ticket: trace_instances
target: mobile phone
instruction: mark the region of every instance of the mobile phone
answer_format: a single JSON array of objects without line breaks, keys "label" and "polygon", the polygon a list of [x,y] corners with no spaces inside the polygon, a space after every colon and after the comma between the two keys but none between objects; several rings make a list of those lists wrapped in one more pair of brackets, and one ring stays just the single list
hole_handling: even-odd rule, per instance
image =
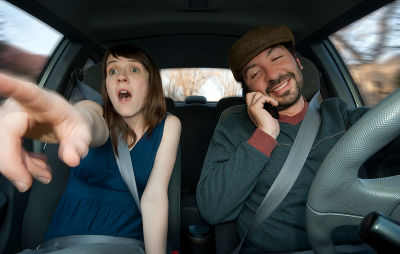
[{"label": "mobile phone", "polygon": [[6,97],[0,96],[0,106],[8,99]]},{"label": "mobile phone", "polygon": [[279,119],[279,115],[277,107],[274,106],[268,103],[264,103],[264,107],[263,107],[266,111],[270,113],[273,118],[278,119]]}]

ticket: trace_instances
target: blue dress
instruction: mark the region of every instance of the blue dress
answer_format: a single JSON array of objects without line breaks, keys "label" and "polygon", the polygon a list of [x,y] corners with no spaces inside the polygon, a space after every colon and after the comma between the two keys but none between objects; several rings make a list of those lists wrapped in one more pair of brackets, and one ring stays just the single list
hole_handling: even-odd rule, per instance
[{"label": "blue dress", "polygon": [[[71,169],[69,181],[50,224],[45,236],[45,240],[60,236],[75,235],[104,235],[125,237],[143,240],[142,218],[138,208],[127,186],[126,186],[120,173],[113,153],[111,141],[109,140],[102,146],[90,149],[88,154],[81,162],[79,166]],[[147,131],[136,144],[130,152],[131,158],[133,165],[139,197],[141,197],[145,188],[152,169],[157,151],[163,134],[165,118],[154,129],[149,137]]]}]

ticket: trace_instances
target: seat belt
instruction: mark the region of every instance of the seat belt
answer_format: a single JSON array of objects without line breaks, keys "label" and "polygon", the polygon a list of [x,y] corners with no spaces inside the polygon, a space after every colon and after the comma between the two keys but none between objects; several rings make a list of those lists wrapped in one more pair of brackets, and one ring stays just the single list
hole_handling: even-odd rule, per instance
[{"label": "seat belt", "polygon": [[[54,238],[47,241],[39,245],[37,249],[56,247],[59,249],[80,245],[87,244],[92,244],[101,243],[123,245],[134,246],[138,246],[144,249],[144,241],[139,240],[131,238],[110,236],[104,235],[70,235],[68,236],[63,236]],[[118,157],[114,151],[115,158],[117,162],[120,173],[124,181],[132,195],[139,210],[141,212],[140,204],[139,199],[136,182],[135,178],[131,159],[129,149],[127,144],[120,133],[118,140],[118,146],[117,144]]]},{"label": "seat belt", "polygon": [[234,250],[231,254],[238,254],[240,251],[243,245],[247,235],[252,233],[279,205],[292,187],[305,163],[314,141],[320,125],[321,119],[319,108],[319,98],[320,92],[318,91],[311,100],[307,111],[285,163],[263,200],[256,212],[248,228],[238,246]]},{"label": "seat belt", "polygon": [[[121,133],[118,137],[118,146],[117,144],[118,157],[113,148],[115,158],[121,175],[130,192],[131,193],[140,212],[141,212],[140,201],[138,194],[132,163],[128,146],[125,140],[123,140]],[[79,79],[77,77],[82,74],[80,69],[79,71],[73,72],[70,81],[71,82],[77,85],[74,87],[79,89],[76,93],[77,98],[83,97],[80,99],[88,99],[96,102],[101,105],[103,105],[102,99],[100,94],[92,88],[85,84]],[[70,92],[69,96],[73,94],[73,85],[71,85]]]},{"label": "seat belt", "polygon": [[75,246],[93,244],[113,244],[117,245],[138,246],[144,249],[144,242],[136,239],[124,237],[120,237],[104,235],[70,235],[66,236],[61,236],[50,239],[43,243],[39,245],[36,249],[43,249],[55,247],[59,250]]},{"label": "seat belt", "polygon": [[[113,148],[115,158],[121,175],[131,194],[132,195],[139,210],[141,213],[140,200],[138,194],[136,182],[133,168],[129,150],[128,146],[125,140],[123,139],[121,133],[118,137],[117,147],[118,157]],[[76,92],[78,97],[82,97],[82,99],[86,99],[94,101],[103,106],[103,102],[100,94],[88,85],[84,84],[81,80],[77,78],[82,73],[81,69],[80,72],[73,72],[71,78],[74,83],[76,83],[76,87],[80,90]],[[73,90],[71,86],[71,91],[69,95],[72,95]]]},{"label": "seat belt", "polygon": [[[114,155],[121,175],[130,192],[131,193],[140,212],[141,212],[140,201],[138,194],[132,163],[128,146],[125,140],[123,140],[121,133],[118,137],[118,142],[117,149],[119,157],[118,157],[113,149]],[[103,105],[102,99],[100,94],[92,88],[85,84],[77,78],[79,72],[73,72],[73,75],[71,77],[79,90],[77,93],[81,93],[76,95],[82,97],[82,99],[86,99],[94,101],[101,105]],[[73,91],[71,91],[71,95]]]},{"label": "seat belt", "polygon": [[118,155],[114,152],[114,155],[121,175],[124,181],[132,195],[139,210],[141,213],[140,201],[138,193],[137,188],[134,172],[128,146],[125,140],[123,139],[121,134],[119,134],[118,139],[118,143],[117,147]]}]

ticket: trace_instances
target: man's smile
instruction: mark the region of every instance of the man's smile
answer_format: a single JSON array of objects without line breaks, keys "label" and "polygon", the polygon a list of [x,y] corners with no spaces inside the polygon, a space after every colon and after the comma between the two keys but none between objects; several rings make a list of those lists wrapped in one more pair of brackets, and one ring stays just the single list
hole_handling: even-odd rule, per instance
[{"label": "man's smile", "polygon": [[286,81],[282,83],[283,84],[277,87],[277,88],[273,90],[273,92],[277,92],[284,88],[287,84],[289,80],[290,79],[286,80]]}]

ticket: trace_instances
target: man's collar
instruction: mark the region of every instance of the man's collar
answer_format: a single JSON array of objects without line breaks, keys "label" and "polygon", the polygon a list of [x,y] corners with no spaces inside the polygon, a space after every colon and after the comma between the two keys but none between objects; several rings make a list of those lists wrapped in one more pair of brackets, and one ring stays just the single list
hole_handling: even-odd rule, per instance
[{"label": "man's collar", "polygon": [[302,96],[303,101],[304,99],[304,105],[303,110],[296,114],[297,115],[290,116],[282,114],[280,114],[279,121],[279,122],[283,122],[288,123],[294,125],[296,125],[301,122],[304,118],[308,108],[308,103],[304,97]]}]

